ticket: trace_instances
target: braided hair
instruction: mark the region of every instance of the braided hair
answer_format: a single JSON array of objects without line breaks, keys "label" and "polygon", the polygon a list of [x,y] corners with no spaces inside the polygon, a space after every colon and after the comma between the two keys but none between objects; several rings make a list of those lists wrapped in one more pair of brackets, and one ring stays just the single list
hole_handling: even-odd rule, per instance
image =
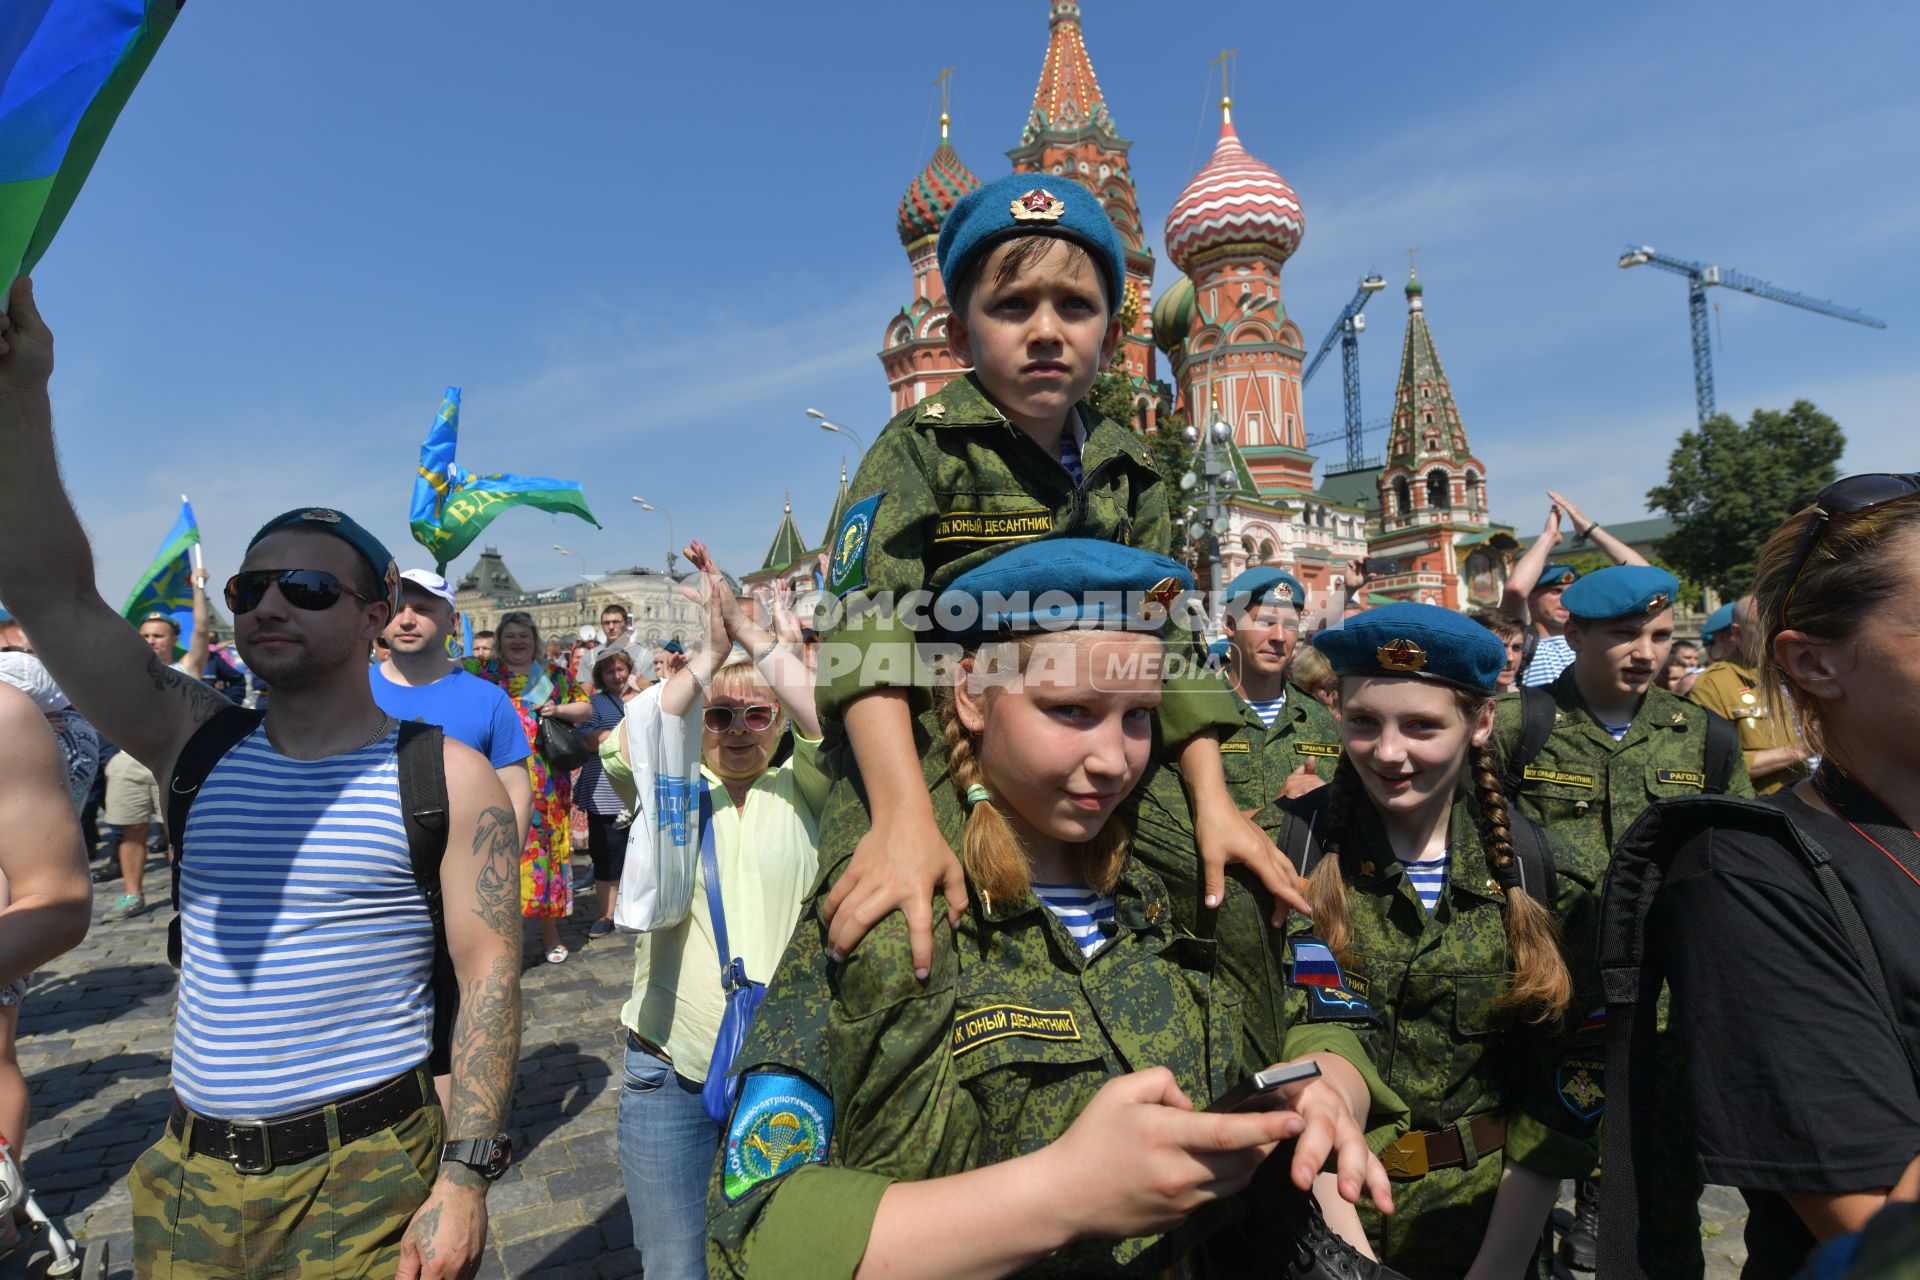
[{"label": "braided hair", "polygon": [[[1498,1002],[1501,1007],[1517,1010],[1530,1022],[1547,1022],[1563,1017],[1572,997],[1572,982],[1562,949],[1560,929],[1552,913],[1521,886],[1516,872],[1510,815],[1494,750],[1490,743],[1471,746],[1466,766],[1474,793],[1480,839],[1493,880],[1503,888],[1503,916],[1511,967],[1510,983]],[[1307,894],[1317,934],[1344,964],[1348,962],[1351,928],[1340,849],[1367,798],[1362,780],[1345,752],[1328,787],[1321,838],[1325,853],[1309,879]],[[1492,700],[1486,696],[1455,689],[1458,710],[1469,723],[1479,717]]]},{"label": "braided hair", "polygon": [[[965,871],[988,901],[1007,901],[1026,892],[1031,886],[1031,867],[1025,845],[1000,806],[980,761],[979,742],[967,729],[959,717],[953,683],[939,689],[936,705],[952,784],[967,811],[960,853]],[[1127,831],[1116,810],[1092,839],[1076,847],[1083,876],[1089,887],[1102,894],[1111,893],[1118,882],[1128,851]],[[1032,638],[1016,641],[1020,670],[1024,670],[1034,642]],[[977,785],[987,788],[988,798],[969,801],[968,792]],[[972,678],[972,671],[964,665],[954,673],[954,682]],[[983,691],[984,705],[990,705],[1000,692],[990,688]]]}]

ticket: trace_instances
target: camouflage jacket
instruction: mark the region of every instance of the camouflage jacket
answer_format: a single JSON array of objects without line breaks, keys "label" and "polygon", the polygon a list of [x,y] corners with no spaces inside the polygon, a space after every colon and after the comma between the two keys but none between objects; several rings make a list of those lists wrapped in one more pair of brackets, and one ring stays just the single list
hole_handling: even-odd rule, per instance
[{"label": "camouflage jacket", "polygon": [[[1707,721],[1711,712],[1655,687],[1648,690],[1623,739],[1617,742],[1586,707],[1571,667],[1548,687],[1556,703],[1555,728],[1536,760],[1524,767],[1513,798],[1519,809],[1549,832],[1566,868],[1570,858],[1590,881],[1601,882],[1617,841],[1653,801],[1664,797],[1700,794],[1705,782]],[[1496,709],[1495,740],[1501,760],[1510,759],[1522,736],[1523,710],[1519,693],[1502,696]],[[1754,793],[1744,759],[1737,763],[1726,793],[1750,798]]]},{"label": "camouflage jacket", "polygon": [[1284,706],[1271,727],[1264,724],[1256,711],[1237,694],[1241,720],[1232,734],[1222,736],[1221,755],[1228,789],[1243,812],[1276,803],[1288,776],[1304,764],[1312,764],[1323,782],[1332,778],[1342,748],[1339,725],[1332,712],[1308,692],[1289,682]]},{"label": "camouflage jacket", "polygon": [[[879,686],[923,689],[928,676],[916,668],[914,642],[923,635],[912,627],[901,603],[918,591],[936,597],[953,579],[1015,543],[1051,535],[1106,539],[1166,553],[1171,543],[1168,490],[1139,434],[1081,408],[1081,419],[1090,424],[1081,454],[1082,480],[1077,486],[1068,471],[995,407],[972,377],[960,378],[889,422],[865,455],[852,484],[850,505],[830,548],[827,589],[841,606],[830,610],[822,640],[817,697],[830,753],[841,736],[840,717],[847,702]],[[1167,743],[1178,745],[1209,726],[1226,733],[1240,722],[1231,692],[1199,672],[1171,681],[1157,717]],[[1200,647],[1182,638],[1181,648],[1197,659]]]},{"label": "camouflage jacket", "polygon": [[1562,864],[1558,869],[1557,912],[1576,992],[1566,1020],[1536,1025],[1497,1005],[1510,983],[1510,967],[1502,895],[1490,876],[1473,803],[1463,797],[1452,808],[1448,882],[1432,914],[1425,910],[1371,807],[1363,804],[1340,852],[1351,930],[1344,966],[1347,985],[1374,1008],[1381,1023],[1370,1044],[1384,1083],[1410,1108],[1409,1123],[1414,1129],[1443,1129],[1483,1112],[1506,1111],[1509,1120],[1505,1157],[1550,1177],[1584,1177],[1597,1158],[1596,1124],[1604,1103],[1599,1025],[1580,1029],[1587,1016],[1602,1007],[1596,952],[1599,897],[1593,880]]}]

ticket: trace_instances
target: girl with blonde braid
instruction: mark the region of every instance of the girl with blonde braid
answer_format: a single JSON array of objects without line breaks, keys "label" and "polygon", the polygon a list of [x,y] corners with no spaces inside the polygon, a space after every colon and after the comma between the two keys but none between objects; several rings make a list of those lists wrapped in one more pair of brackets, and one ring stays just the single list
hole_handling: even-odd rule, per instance
[{"label": "girl with blonde braid", "polygon": [[1370,1046],[1380,1074],[1410,1109],[1410,1130],[1382,1153],[1399,1210],[1390,1221],[1361,1210],[1383,1262],[1413,1277],[1513,1277],[1528,1273],[1562,1178],[1585,1176],[1597,1156],[1595,1129],[1605,1098],[1598,1027],[1585,1016],[1601,1006],[1594,956],[1597,887],[1554,859],[1544,837],[1506,804],[1492,746],[1493,701],[1506,656],[1499,639],[1465,617],[1433,606],[1401,604],[1368,611],[1314,640],[1341,680],[1343,757],[1328,788],[1288,802],[1280,841],[1309,875],[1313,935],[1338,959],[1349,984],[1381,1020]]}]

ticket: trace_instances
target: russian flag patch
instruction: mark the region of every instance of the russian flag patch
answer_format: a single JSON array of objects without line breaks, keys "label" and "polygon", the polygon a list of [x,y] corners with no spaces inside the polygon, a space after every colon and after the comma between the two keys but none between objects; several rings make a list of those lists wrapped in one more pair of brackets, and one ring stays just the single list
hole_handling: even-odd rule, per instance
[{"label": "russian flag patch", "polygon": [[1352,989],[1331,949],[1319,939],[1310,935],[1302,935],[1290,940],[1292,983],[1307,994],[1309,1021],[1327,1020],[1372,1022],[1378,1019],[1367,1000]]}]

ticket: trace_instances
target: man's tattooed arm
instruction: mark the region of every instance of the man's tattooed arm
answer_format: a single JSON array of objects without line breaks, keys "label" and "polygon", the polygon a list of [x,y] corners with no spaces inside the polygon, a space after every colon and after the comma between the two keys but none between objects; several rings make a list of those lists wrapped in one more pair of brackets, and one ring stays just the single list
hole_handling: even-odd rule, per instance
[{"label": "man's tattooed arm", "polygon": [[[471,951],[487,953],[484,961],[470,972],[458,965],[462,1004],[454,1028],[449,1136],[462,1139],[491,1136],[507,1128],[520,1039],[518,964],[521,934],[519,867],[520,844],[515,816],[509,808],[494,806],[485,809],[476,822],[468,870],[474,877],[474,897],[465,928],[481,937]],[[464,1185],[479,1184],[479,1175],[461,1165],[444,1166],[443,1174]],[[449,933],[462,926],[449,915]]]}]

